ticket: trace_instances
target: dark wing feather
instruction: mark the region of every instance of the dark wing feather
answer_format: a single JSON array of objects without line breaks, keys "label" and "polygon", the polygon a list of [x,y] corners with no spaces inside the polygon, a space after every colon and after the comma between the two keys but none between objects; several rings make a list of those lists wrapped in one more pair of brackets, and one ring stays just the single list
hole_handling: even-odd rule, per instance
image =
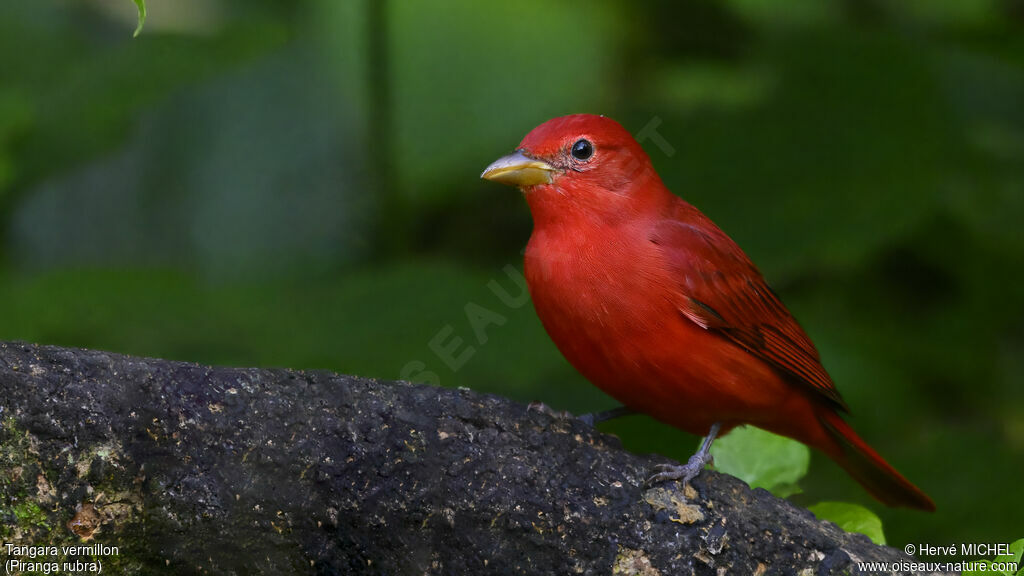
[{"label": "dark wing feather", "polygon": [[818,352],[803,330],[767,284],[758,270],[734,242],[704,216],[690,207],[684,215],[688,221],[665,220],[654,227],[650,240],[662,247],[667,262],[679,280],[681,291],[679,309],[687,318],[705,329],[719,333],[822,396],[840,410],[849,410],[822,364]]}]

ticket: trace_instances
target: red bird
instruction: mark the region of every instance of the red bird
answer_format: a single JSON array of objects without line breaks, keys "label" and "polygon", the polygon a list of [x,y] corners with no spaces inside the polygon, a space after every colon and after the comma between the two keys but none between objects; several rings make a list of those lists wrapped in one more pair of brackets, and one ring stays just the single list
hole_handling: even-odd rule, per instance
[{"label": "red bird", "polygon": [[531,131],[512,154],[493,162],[481,177],[519,187],[524,192],[535,224],[525,254],[525,274],[538,317],[561,352],[583,375],[630,410],[644,412],[665,423],[706,438],[688,465],[664,467],[652,480],[691,479],[704,468],[714,436],[746,423],[798,440],[827,454],[883,504],[934,511],[933,501],[883,460],[840,416],[849,410],[820,361],[816,348],[743,251],[707,217],[665,187],[642,148],[617,122],[602,116],[574,115],[550,120]]}]

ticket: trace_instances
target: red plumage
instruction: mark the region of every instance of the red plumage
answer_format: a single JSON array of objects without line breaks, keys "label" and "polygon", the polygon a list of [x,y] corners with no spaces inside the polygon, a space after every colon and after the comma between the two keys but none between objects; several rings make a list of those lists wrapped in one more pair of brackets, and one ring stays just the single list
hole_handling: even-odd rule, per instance
[{"label": "red plumage", "polygon": [[714,423],[721,423],[723,432],[745,422],[798,440],[831,456],[880,501],[888,505],[934,510],[932,501],[884,461],[839,416],[848,408],[822,365],[814,345],[741,249],[701,212],[670,192],[663,184],[640,145],[617,122],[600,116],[576,115],[549,120],[529,133],[520,144],[519,153],[496,162],[483,176],[522,187],[535,222],[525,257],[525,273],[538,316],[560,351],[590,381],[627,406],[688,432],[705,435]]}]

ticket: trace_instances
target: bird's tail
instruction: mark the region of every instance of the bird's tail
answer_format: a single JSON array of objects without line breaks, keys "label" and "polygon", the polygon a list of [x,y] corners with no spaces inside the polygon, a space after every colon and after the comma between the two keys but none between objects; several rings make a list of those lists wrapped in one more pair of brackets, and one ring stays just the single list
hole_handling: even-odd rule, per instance
[{"label": "bird's tail", "polygon": [[904,507],[934,512],[936,506],[928,496],[899,473],[865,442],[856,433],[836,412],[821,412],[818,416],[821,423],[838,447],[838,451],[830,451],[829,455],[872,495],[881,502],[892,507]]}]

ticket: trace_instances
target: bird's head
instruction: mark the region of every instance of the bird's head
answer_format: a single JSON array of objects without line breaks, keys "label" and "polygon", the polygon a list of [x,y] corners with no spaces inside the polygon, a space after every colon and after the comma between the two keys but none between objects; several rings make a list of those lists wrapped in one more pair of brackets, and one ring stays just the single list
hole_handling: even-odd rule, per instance
[{"label": "bird's head", "polygon": [[550,213],[578,213],[582,210],[590,215],[622,215],[623,211],[632,212],[667,193],[653,168],[647,155],[633,137],[617,122],[604,116],[577,114],[552,119],[533,129],[522,141],[516,151],[493,162],[482,174],[482,178],[518,187],[525,193],[535,220]]}]

